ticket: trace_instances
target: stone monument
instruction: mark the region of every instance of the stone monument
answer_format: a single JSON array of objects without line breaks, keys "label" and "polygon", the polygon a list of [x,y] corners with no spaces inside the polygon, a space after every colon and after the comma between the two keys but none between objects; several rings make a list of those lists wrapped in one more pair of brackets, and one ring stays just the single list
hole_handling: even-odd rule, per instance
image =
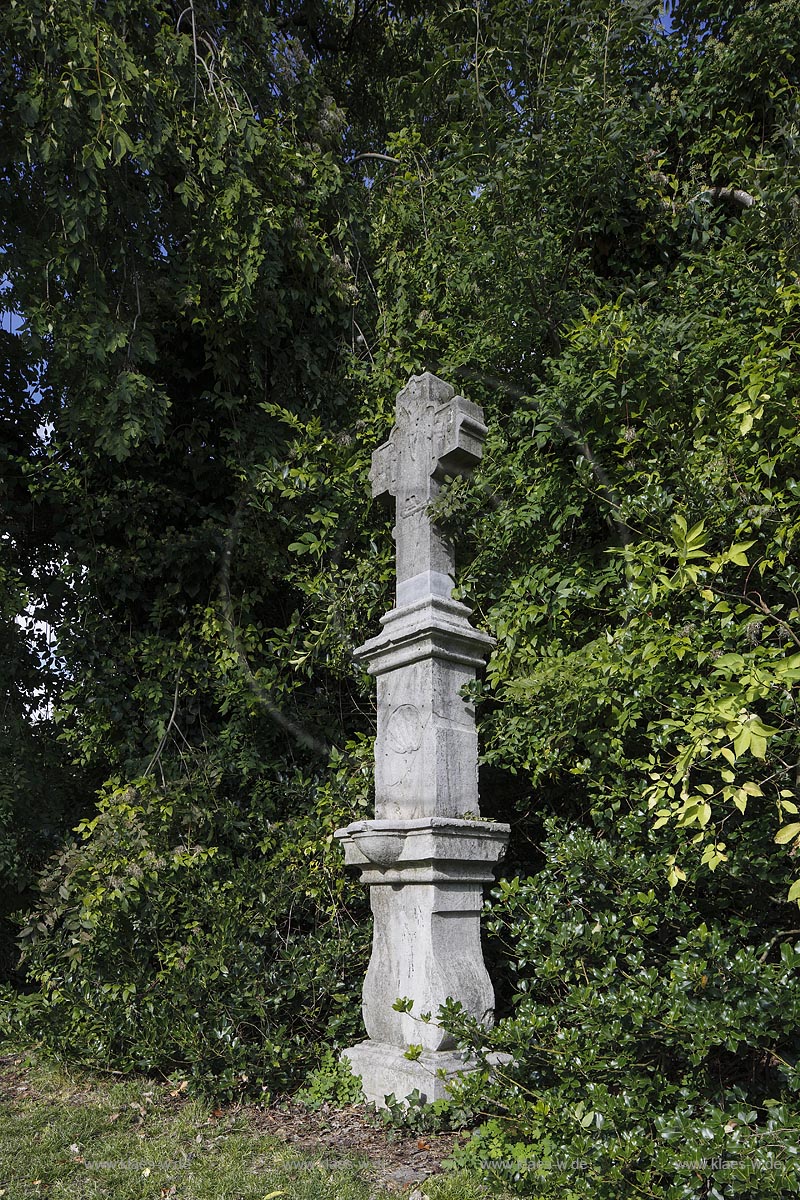
[{"label": "stone monument", "polygon": [[[358,821],[338,831],[348,865],[359,866],[370,893],[374,924],[372,955],[363,989],[363,1016],[368,1039],[344,1051],[369,1100],[383,1106],[387,1094],[403,1100],[416,1089],[429,1101],[445,1095],[447,1079],[469,1066],[435,1016],[446,998],[458,1000],[471,1015],[490,1025],[495,997],[482,957],[479,928],[483,889],[505,849],[509,826],[479,819],[477,744],[474,709],[461,693],[482,666],[493,640],[470,625],[468,607],[452,599],[454,550],[428,513],[446,476],[468,475],[480,460],[486,432],[480,407],[461,397],[447,383],[428,373],[413,377],[396,398],[396,422],[388,441],[372,454],[372,496],[393,496],[396,506],[397,604],[382,620],[383,631],[355,652],[377,679],[377,736],[375,748],[375,819]],[[397,999],[413,1002],[410,1011],[395,1009]]]}]

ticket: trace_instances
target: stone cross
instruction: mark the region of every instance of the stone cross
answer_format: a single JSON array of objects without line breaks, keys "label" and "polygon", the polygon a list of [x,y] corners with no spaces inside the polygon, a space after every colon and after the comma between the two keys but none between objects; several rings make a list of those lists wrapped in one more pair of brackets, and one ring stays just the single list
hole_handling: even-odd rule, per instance
[{"label": "stone cross", "polygon": [[[482,892],[506,846],[508,825],[478,819],[477,737],[473,707],[463,693],[484,661],[493,640],[470,624],[468,607],[452,599],[454,551],[429,513],[446,475],[467,475],[480,460],[486,431],[480,409],[432,374],[412,378],[397,397],[396,422],[388,441],[374,453],[370,475],[374,496],[389,495],[396,500],[397,606],[382,618],[383,631],[355,652],[377,679],[377,733],[375,747],[375,820],[358,821],[337,832],[348,865],[359,866],[370,893],[374,924],[372,956],[364,985],[362,1010],[368,1039],[345,1052],[369,1099],[382,1106],[389,1093],[402,1100],[416,1089],[429,1100],[444,1096],[448,1078],[469,1068],[450,1035],[434,1020],[420,1021],[422,1014],[434,1016],[447,998],[457,999],[477,1019],[491,1023],[494,998],[479,942]],[[411,1012],[394,1006],[399,998],[412,1002]]]},{"label": "stone cross", "polygon": [[427,373],[413,379],[398,395],[396,403],[396,423],[388,440],[373,453],[371,475],[373,497],[390,496],[396,500],[396,569],[398,605],[425,595],[434,595],[449,598],[453,586],[454,558],[452,546],[429,516],[429,506],[436,497],[446,476],[467,475],[480,460],[486,432],[479,407],[454,393],[452,386]]}]

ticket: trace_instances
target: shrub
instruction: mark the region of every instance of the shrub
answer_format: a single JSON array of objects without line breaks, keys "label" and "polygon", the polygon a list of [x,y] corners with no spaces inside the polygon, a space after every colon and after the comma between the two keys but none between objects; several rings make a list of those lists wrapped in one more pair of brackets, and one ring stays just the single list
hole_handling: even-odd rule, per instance
[{"label": "shrub", "polygon": [[363,1103],[364,1099],[360,1078],[353,1073],[348,1061],[339,1057],[330,1049],[325,1049],[321,1057],[319,1065],[307,1076],[303,1087],[296,1092],[294,1097],[295,1101],[312,1110],[317,1110],[327,1103],[337,1107]]},{"label": "shrub", "polygon": [[[319,1042],[343,1043],[356,1037],[367,933],[363,891],[346,880],[332,830],[347,817],[342,796],[332,784],[319,789],[312,780],[293,778],[274,785],[280,799],[263,794],[246,806],[217,785],[183,784],[162,792],[146,779],[110,792],[100,803],[97,817],[78,826],[75,839],[53,862],[41,885],[41,899],[21,930],[28,976],[41,990],[17,1006],[16,1026],[49,1048],[93,1065],[176,1074],[215,1094],[284,1089],[317,1058]],[[296,813],[271,822],[275,810],[291,814],[293,798]]]},{"label": "shrub", "polygon": [[[455,1154],[460,1164],[480,1167],[492,1179],[514,1184],[519,1194],[573,1200],[605,1200],[632,1193],[681,1200],[697,1196],[778,1197],[800,1192],[798,1030],[800,1022],[799,947],[794,928],[783,933],[791,907],[770,901],[755,869],[737,878],[735,850],[727,878],[669,888],[644,815],[632,814],[606,834],[551,819],[543,847],[546,865],[535,877],[501,880],[489,906],[488,931],[505,944],[513,977],[513,1010],[484,1040],[454,1008],[449,1019],[465,1040],[511,1053],[512,1065],[493,1070],[486,1067],[464,1081],[456,1100],[488,1117],[472,1141]],[[750,829],[747,859],[752,865],[756,833]],[[780,881],[771,886],[781,900]]]}]

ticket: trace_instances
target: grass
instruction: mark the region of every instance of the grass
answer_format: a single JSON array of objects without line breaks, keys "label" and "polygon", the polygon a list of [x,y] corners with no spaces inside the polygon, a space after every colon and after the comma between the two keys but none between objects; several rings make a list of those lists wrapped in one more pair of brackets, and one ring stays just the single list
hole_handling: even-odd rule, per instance
[{"label": "grass", "polygon": [[[26,1062],[25,1078],[32,1092],[0,1100],[0,1199],[5,1200],[274,1200],[388,1200],[399,1195],[371,1182],[372,1167],[368,1158],[322,1148],[318,1155],[294,1148],[258,1130],[247,1112],[213,1110],[204,1104],[172,1094],[163,1085],[139,1079],[108,1083],[93,1075],[72,1073],[36,1057]],[[479,1181],[458,1172],[414,1185],[430,1200],[486,1200],[489,1194]]]}]

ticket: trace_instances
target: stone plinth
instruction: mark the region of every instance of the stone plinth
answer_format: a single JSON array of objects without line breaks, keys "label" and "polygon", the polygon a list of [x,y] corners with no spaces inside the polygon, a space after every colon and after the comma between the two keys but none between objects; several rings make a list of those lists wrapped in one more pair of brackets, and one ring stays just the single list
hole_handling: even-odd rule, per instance
[{"label": "stone plinth", "polygon": [[[429,516],[429,507],[447,474],[468,474],[481,457],[485,429],[481,410],[434,376],[413,377],[397,398],[397,421],[388,442],[374,453],[371,474],[374,495],[390,495],[396,499],[397,584],[396,605],[381,621],[382,631],[355,652],[377,681],[377,732],[375,752],[376,820],[356,822],[336,833],[344,848],[347,864],[361,868],[363,882],[369,886],[374,923],[372,956],[363,988],[363,1014],[368,1040],[345,1051],[370,1100],[381,1106],[390,1093],[400,1101],[416,1089],[430,1101],[444,1095],[448,1079],[470,1066],[435,1018],[446,999],[458,1000],[469,1014],[487,1025],[493,1020],[494,994],[481,951],[480,924],[483,891],[507,845],[509,826],[479,819],[478,750],[473,704],[462,694],[483,664],[493,641],[470,624],[468,607],[452,599],[454,550]],[[396,1000],[412,1001],[410,1012],[394,1009]]]},{"label": "stone plinth", "polygon": [[360,1077],[365,1097],[378,1107],[385,1107],[387,1098],[393,1095],[395,1100],[402,1101],[416,1091],[424,1102],[430,1103],[447,1096],[448,1084],[457,1076],[471,1069],[470,1059],[462,1052],[423,1052],[417,1059],[409,1060],[403,1050],[394,1045],[367,1040],[343,1051],[342,1057],[348,1060],[354,1074]]}]

